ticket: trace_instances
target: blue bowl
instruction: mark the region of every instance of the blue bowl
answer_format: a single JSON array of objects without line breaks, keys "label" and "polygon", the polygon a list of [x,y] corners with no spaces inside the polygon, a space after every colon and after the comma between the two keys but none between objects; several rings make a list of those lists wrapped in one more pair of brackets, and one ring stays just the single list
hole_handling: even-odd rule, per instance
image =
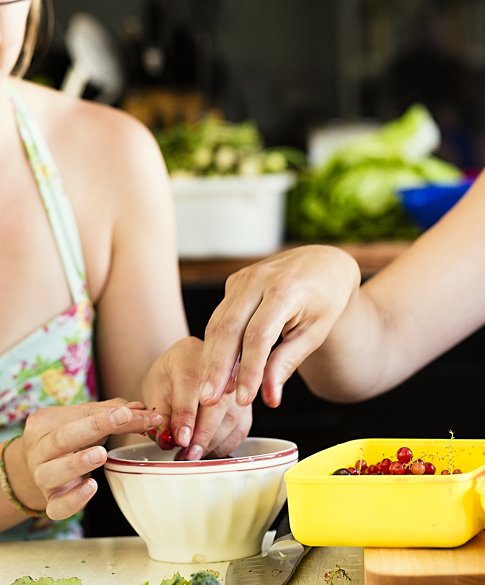
[{"label": "blue bowl", "polygon": [[465,180],[454,184],[429,184],[421,186],[402,189],[398,191],[403,207],[408,214],[417,225],[423,229],[429,228],[441,218],[466,192],[473,183],[471,180]]}]

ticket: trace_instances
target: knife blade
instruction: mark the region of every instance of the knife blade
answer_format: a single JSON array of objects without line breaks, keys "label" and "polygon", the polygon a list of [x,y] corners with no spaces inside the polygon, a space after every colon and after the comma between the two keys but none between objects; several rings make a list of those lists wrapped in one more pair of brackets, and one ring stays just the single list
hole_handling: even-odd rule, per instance
[{"label": "knife blade", "polygon": [[257,555],[252,557],[231,561],[228,567],[225,579],[225,585],[285,585],[290,579],[299,563],[311,547],[305,546],[294,539],[291,532],[276,539],[269,549],[266,555]]}]

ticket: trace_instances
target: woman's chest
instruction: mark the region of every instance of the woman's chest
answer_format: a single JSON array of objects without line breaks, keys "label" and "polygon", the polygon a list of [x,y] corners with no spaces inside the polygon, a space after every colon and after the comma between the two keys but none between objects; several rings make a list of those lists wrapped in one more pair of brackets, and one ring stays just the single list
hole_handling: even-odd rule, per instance
[{"label": "woman's chest", "polygon": [[59,259],[57,247],[42,201],[36,192],[35,186],[24,180],[0,185],[0,317],[0,355],[13,344],[33,329],[70,304],[70,294],[62,264]]}]

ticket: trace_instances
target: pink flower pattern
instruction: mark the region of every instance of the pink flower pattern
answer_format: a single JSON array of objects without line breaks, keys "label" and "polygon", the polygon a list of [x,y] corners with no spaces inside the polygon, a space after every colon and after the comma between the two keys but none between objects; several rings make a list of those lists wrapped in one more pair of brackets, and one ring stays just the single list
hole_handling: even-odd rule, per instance
[{"label": "pink flower pattern", "polygon": [[95,372],[92,345],[92,332],[94,313],[91,303],[84,298],[82,301],[40,327],[6,354],[0,357],[0,432],[9,426],[23,424],[27,416],[39,408],[50,405],[80,403],[97,398]]},{"label": "pink flower pattern", "polygon": [[[20,138],[37,184],[39,195],[47,212],[46,217],[51,227],[58,246],[73,300],[73,305],[42,325],[0,357],[0,440],[19,432],[29,415],[42,407],[60,404],[73,404],[96,399],[95,388],[92,345],[94,313],[88,290],[80,236],[74,212],[67,197],[55,162],[39,127],[23,103],[21,96],[12,85],[7,84]],[[79,537],[81,533],[80,517],[76,516],[62,521],[38,521],[31,519],[0,533],[0,540],[29,540],[33,538],[66,538]]]},{"label": "pink flower pattern", "polygon": [[66,348],[66,353],[60,360],[64,368],[64,373],[74,376],[78,374],[78,372],[85,368],[89,355],[89,345],[85,343],[81,344],[69,343]]}]

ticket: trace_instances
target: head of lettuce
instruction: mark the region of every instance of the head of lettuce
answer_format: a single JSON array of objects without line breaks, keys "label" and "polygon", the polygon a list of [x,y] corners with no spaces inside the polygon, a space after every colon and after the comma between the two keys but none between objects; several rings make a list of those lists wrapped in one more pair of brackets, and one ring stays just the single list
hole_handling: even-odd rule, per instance
[{"label": "head of lettuce", "polygon": [[337,150],[322,166],[305,171],[289,194],[287,213],[288,237],[304,240],[362,240],[407,239],[415,237],[419,232],[404,211],[397,193],[400,189],[432,183],[455,183],[462,180],[462,173],[454,166],[435,157],[431,153],[439,146],[440,132],[429,111],[418,103],[405,112],[403,116]]}]

